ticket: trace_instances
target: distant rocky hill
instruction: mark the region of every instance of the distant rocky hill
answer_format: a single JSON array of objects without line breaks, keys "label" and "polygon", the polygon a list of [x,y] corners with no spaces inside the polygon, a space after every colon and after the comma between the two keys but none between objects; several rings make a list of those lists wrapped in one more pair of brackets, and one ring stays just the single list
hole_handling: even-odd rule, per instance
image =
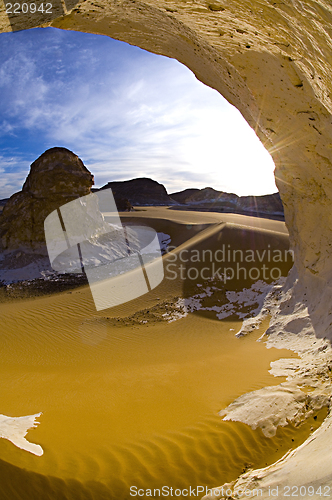
[{"label": "distant rocky hill", "polygon": [[30,171],[21,190],[11,196],[4,206],[0,219],[0,249],[10,251],[22,248],[45,253],[44,219],[52,212],[60,206],[79,197],[89,194],[94,181],[94,177],[75,154],[65,148],[55,147],[46,151],[31,164]]},{"label": "distant rocky hill", "polygon": [[100,189],[104,189],[111,188],[114,196],[116,198],[128,199],[131,205],[173,205],[177,203],[167,194],[165,187],[161,184],[149,178],[137,178],[126,181],[116,181],[110,182],[101,188]]},{"label": "distant rocky hill", "polygon": [[257,211],[277,213],[284,213],[281,199],[279,193],[274,193],[274,194],[258,196],[245,196],[239,197],[238,202],[238,206],[243,209],[251,211]]},{"label": "distant rocky hill", "polygon": [[202,189],[186,189],[186,190],[171,194],[170,195],[173,199],[180,203],[188,204],[201,203],[214,203],[212,202],[225,203],[229,202],[231,203],[235,203],[239,197],[235,194],[222,192],[209,187]]},{"label": "distant rocky hill", "polygon": [[172,199],[176,201],[178,203],[183,204],[187,203],[188,199],[189,201],[191,197],[192,196],[196,195],[201,192],[201,189],[195,188],[191,188],[178,192],[174,193],[170,195]]},{"label": "distant rocky hill", "polygon": [[171,194],[170,195],[171,198],[188,209],[192,208],[208,210],[244,212],[253,213],[270,214],[283,215],[283,207],[279,193],[275,193],[270,195],[254,196],[238,196],[232,193],[227,193],[208,187],[203,189],[189,189]]},{"label": "distant rocky hill", "polygon": [[[244,213],[256,215],[273,215],[280,218],[283,218],[283,208],[279,193],[275,193],[270,195],[256,196],[237,196],[236,194],[219,191],[209,187],[203,189],[193,188],[189,188],[179,192],[168,194],[163,185],[149,178],[137,178],[126,181],[114,181],[107,184],[100,189],[104,189],[111,188],[115,199],[121,199],[124,203],[128,203],[132,206],[145,206],[150,205],[155,206],[162,205],[171,206],[175,209],[181,209]],[[99,191],[96,188],[92,191]]]}]

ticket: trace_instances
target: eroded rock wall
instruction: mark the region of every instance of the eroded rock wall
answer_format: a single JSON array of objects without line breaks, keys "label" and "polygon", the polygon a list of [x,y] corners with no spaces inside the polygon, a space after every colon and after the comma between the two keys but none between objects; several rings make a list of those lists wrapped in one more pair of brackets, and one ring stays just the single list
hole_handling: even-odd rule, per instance
[{"label": "eroded rock wall", "polygon": [[254,129],[274,158],[277,183],[284,204],[286,220],[295,254],[295,263],[300,279],[300,293],[307,298],[313,314],[317,311],[317,335],[325,335],[329,325],[332,273],[332,210],[332,145],[331,93],[332,79],[332,6],[329,0],[288,0],[284,2],[271,0],[148,0],[141,2],[134,0],[87,0],[77,3],[67,1],[63,16],[58,17],[61,9],[55,10],[54,19],[38,19],[28,15],[16,18],[5,14],[4,7],[0,7],[0,30],[7,31],[43,25],[102,34],[139,46],[152,52],[176,58],[194,72],[198,79],[217,90],[241,111],[244,117]]}]

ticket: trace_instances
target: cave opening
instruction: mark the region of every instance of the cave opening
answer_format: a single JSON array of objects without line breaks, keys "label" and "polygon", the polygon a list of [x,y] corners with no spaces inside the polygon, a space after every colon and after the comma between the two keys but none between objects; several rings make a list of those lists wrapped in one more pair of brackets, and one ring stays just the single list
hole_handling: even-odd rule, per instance
[{"label": "cave opening", "polygon": [[[255,210],[253,197],[277,192],[273,175],[274,165],[271,157],[237,110],[215,91],[199,82],[192,73],[174,59],[162,57],[105,37],[49,28],[2,35],[2,68],[7,73],[2,85],[3,95],[1,103],[3,122],[1,138],[5,176],[0,197],[7,198],[20,188],[29,164],[46,149],[56,146],[66,147],[79,155],[94,174],[96,189],[110,182],[146,177],[165,185],[168,195],[184,190],[210,189],[193,198],[192,203],[209,203],[209,208],[218,208],[218,202],[225,208],[236,208],[236,196],[253,196],[242,203],[243,208]],[[18,180],[14,186],[14,173]]]},{"label": "cave opening", "polygon": [[[273,5],[269,2],[249,5],[232,1],[226,5],[201,2],[193,8],[189,2],[181,4],[181,8],[169,2],[163,7],[152,1],[143,4],[136,2],[114,2],[93,7],[86,1],[70,12],[50,22],[55,27],[103,34],[178,60],[193,71],[198,79],[215,89],[238,109],[262,140],[268,139],[276,166],[276,179],[284,204],[291,243],[295,251],[296,269],[299,275],[294,300],[285,305],[289,323],[275,325],[290,337],[290,333],[304,332],[323,337],[330,336],[331,294],[330,288],[331,272],[330,242],[331,238],[330,177],[331,152],[329,147],[331,134],[330,73],[328,30],[326,20],[330,23],[331,15],[326,1],[318,5],[311,1],[309,6],[295,3],[291,6]],[[297,456],[301,462],[301,451],[292,455],[287,463],[293,464],[292,477],[308,483],[312,475],[309,445],[302,447],[302,465],[306,476],[297,477],[298,465]],[[273,442],[275,446],[292,440],[290,427],[285,427]],[[319,360],[318,344],[325,353],[329,346],[314,340],[313,345],[313,358]],[[325,414],[314,417],[314,421],[306,421],[306,430],[299,442],[310,434],[310,424],[325,418]],[[291,313],[304,301],[307,311],[301,309],[302,317],[294,318]],[[89,339],[90,323],[84,326],[84,338]],[[211,459],[202,469],[211,470]],[[99,324],[102,339],[104,326],[101,320]],[[190,435],[182,438],[187,442],[193,443]],[[266,492],[269,484],[269,470],[267,470]],[[252,465],[243,463],[243,472]],[[283,482],[289,473],[276,479]],[[252,442],[252,436],[245,435],[247,441]],[[200,22],[200,16],[204,16],[204,27]],[[285,292],[290,294],[291,281]],[[117,483],[118,492],[124,485]],[[255,465],[265,467],[267,462]],[[328,365],[324,360],[322,370]],[[321,439],[318,444],[325,449]],[[283,461],[278,466],[282,472]],[[135,461],[135,452],[130,458]],[[324,469],[321,475],[327,477]],[[169,446],[174,450],[174,442]]]}]

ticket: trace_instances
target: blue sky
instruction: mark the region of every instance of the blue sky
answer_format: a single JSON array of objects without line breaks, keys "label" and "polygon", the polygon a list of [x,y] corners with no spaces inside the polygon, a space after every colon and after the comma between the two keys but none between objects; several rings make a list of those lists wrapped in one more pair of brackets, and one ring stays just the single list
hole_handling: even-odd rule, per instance
[{"label": "blue sky", "polygon": [[76,153],[95,176],[97,188],[112,180],[124,180],[136,177],[150,177],[164,184],[169,193],[189,187],[209,187],[241,195],[252,194],[258,195],[276,192],[273,174],[274,165],[271,158],[238,111],[215,91],[205,86],[184,66],[172,59],[155,55],[107,37],[47,28],[0,34],[0,198],[7,197],[20,189],[32,162],[48,148],[56,146],[66,147]]}]

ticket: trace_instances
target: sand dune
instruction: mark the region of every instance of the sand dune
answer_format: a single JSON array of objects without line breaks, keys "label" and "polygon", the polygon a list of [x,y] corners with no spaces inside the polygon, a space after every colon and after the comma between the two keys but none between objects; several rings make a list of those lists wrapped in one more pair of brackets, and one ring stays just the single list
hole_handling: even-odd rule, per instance
[{"label": "sand dune", "polygon": [[[7,440],[0,440],[1,498],[65,498],[128,499],[131,484],[145,488],[167,486],[181,488],[201,483],[210,488],[222,482],[232,481],[249,466],[262,467],[272,463],[292,447],[301,443],[309,436],[311,427],[317,428],[326,414],[324,409],[313,415],[298,429],[290,425],[278,430],[273,438],[265,437],[263,433],[239,422],[224,422],[217,413],[243,394],[285,381],[285,376],[276,378],[268,372],[271,361],[297,356],[289,350],[266,349],[263,342],[255,342],[268,327],[268,310],[247,336],[240,338],[234,336],[242,327],[242,320],[259,312],[265,287],[250,279],[224,279],[224,274],[202,277],[200,273],[204,267],[223,264],[207,253],[205,262],[196,260],[208,249],[213,255],[225,244],[243,252],[249,247],[257,251],[255,262],[242,262],[244,268],[250,269],[250,264],[272,266],[264,249],[288,251],[287,230],[282,222],[219,214],[171,212],[164,208],[153,208],[123,216],[122,222],[145,224],[170,235],[176,249],[164,256],[165,280],[150,293],[111,309],[97,312],[88,286],[54,295],[26,300],[7,300],[0,305],[3,329],[0,342],[3,361],[1,367],[2,413],[9,416],[28,415],[44,412],[39,427],[29,431],[26,439],[44,449],[44,456],[38,457],[17,448]],[[185,275],[193,266],[199,273],[196,279],[180,277],[180,265]],[[25,488],[9,486],[16,477],[25,484]],[[278,263],[285,274],[291,265],[289,261]],[[226,262],[229,270],[236,269],[237,262]],[[183,261],[195,255],[196,261]]]}]

